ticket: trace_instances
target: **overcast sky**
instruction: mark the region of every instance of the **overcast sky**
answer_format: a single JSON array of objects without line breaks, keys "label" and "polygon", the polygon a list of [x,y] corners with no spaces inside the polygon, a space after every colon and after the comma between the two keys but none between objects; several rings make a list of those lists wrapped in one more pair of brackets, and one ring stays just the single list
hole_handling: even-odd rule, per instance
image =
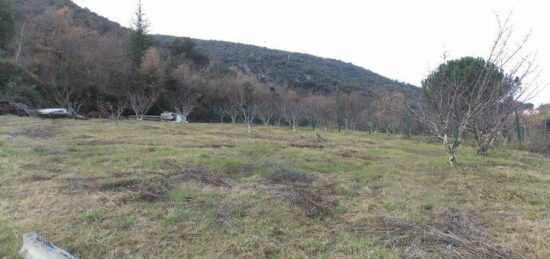
[{"label": "overcast sky", "polygon": [[[541,84],[550,83],[550,17],[546,1],[534,0],[387,0],[369,1],[363,0],[164,0],[143,0],[144,9],[151,24],[150,33],[238,42],[338,59],[358,65],[388,77],[420,86],[421,80],[440,63],[444,50],[453,58],[469,55],[486,57],[497,29],[495,13],[505,17],[512,11],[517,39],[531,31],[532,35],[529,48],[538,53],[539,64],[542,70]],[[127,27],[129,27],[138,0],[73,0],[78,4]],[[544,91],[531,101],[537,105],[550,102],[550,87],[545,87]]]}]

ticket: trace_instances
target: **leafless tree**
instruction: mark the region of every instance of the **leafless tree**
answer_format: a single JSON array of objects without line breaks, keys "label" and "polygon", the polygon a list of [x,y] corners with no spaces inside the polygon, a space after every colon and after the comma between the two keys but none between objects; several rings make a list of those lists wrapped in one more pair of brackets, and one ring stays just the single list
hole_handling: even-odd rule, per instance
[{"label": "leafless tree", "polygon": [[266,127],[270,124],[273,118],[277,115],[280,108],[280,97],[274,88],[269,88],[266,87],[257,89],[258,103],[258,114],[261,119]]},{"label": "leafless tree", "polygon": [[323,127],[326,132],[328,129],[328,121],[333,119],[334,115],[330,119],[329,116],[331,112],[329,109],[331,108],[330,105],[334,105],[329,101],[329,98],[323,95],[310,95],[303,98],[301,102],[302,102],[304,109],[304,114],[307,118],[314,132],[316,127]]},{"label": "leafless tree", "polygon": [[121,100],[112,102],[106,101],[99,101],[97,105],[98,109],[102,116],[110,119],[114,121],[116,125],[118,125],[123,114],[125,109],[127,108],[128,104],[126,100]]},{"label": "leafless tree", "polygon": [[133,110],[137,120],[143,120],[143,117],[156,102],[159,96],[159,91],[155,89],[148,89],[150,90],[135,91],[128,94],[127,98],[129,107]]},{"label": "leafless tree", "polygon": [[288,90],[283,98],[282,111],[282,115],[290,126],[295,133],[299,123],[303,116],[304,108],[303,104],[297,92],[293,90]]},{"label": "leafless tree", "polygon": [[200,95],[197,90],[197,86],[203,84],[203,77],[200,71],[193,72],[187,65],[179,65],[173,72],[173,77],[176,81],[176,87],[172,93],[170,93],[170,98],[169,98],[177,113],[186,121],[190,113],[197,107],[199,103]]},{"label": "leafless tree", "polygon": [[502,134],[504,124],[514,112],[541,90],[538,82],[539,70],[536,64],[536,55],[532,53],[526,53],[525,49],[531,35],[527,35],[519,42],[513,45],[513,27],[509,16],[503,21],[498,20],[499,30],[484,68],[480,74],[476,88],[480,89],[477,98],[466,98],[469,107],[473,107],[475,113],[468,128],[473,134],[476,141],[478,154],[485,154],[496,138]]},{"label": "leafless tree", "polygon": [[[496,136],[501,133],[500,127],[505,120],[516,107],[532,96],[534,83],[529,78],[536,71],[532,54],[521,55],[522,51],[527,43],[528,36],[515,46],[512,42],[512,29],[509,17],[503,22],[499,22],[499,30],[489,55],[485,60],[472,58],[468,58],[456,61],[447,61],[445,56],[444,63],[423,82],[423,102],[409,108],[411,115],[428,128],[435,136],[441,140],[447,151],[449,162],[452,167],[456,166],[456,151],[465,138],[465,133],[470,129],[474,131],[479,146],[478,153],[484,153]],[[468,62],[469,66],[452,66],[460,62]],[[480,125],[485,125],[481,129]]]},{"label": "leafless tree", "polygon": [[242,117],[246,125],[247,125],[248,133],[251,133],[253,123],[258,113],[259,109],[258,100],[257,102],[255,94],[257,87],[251,82],[246,82],[238,88],[239,100],[237,104],[241,112]]},{"label": "leafless tree", "polygon": [[390,134],[396,134],[399,132],[403,125],[404,95],[401,93],[384,93],[383,95],[379,96],[374,100],[372,105],[374,109],[371,117],[373,121],[376,131],[385,133]]},{"label": "leafless tree", "polygon": [[225,116],[227,116],[227,105],[224,103],[220,102],[213,105],[213,109],[214,113],[218,115],[220,118],[220,123],[223,123],[224,121]]}]

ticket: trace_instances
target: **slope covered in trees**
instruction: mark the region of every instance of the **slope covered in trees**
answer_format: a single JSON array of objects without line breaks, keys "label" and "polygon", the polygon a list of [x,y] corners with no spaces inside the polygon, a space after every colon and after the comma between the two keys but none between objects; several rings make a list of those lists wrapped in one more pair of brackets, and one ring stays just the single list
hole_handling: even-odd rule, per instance
[{"label": "slope covered in trees", "polygon": [[[260,81],[273,83],[294,88],[325,92],[329,92],[338,89],[348,92],[359,90],[364,91],[372,96],[380,91],[398,91],[416,95],[419,89],[411,85],[395,81],[355,65],[336,60],[316,57],[311,55],[281,51],[249,45],[217,41],[194,40],[198,49],[205,53],[212,58],[231,68],[257,77]],[[39,16],[45,12],[52,11],[64,7],[69,7],[73,12],[72,16],[76,25],[95,30],[101,33],[115,33],[124,34],[128,31],[119,25],[84,8],[80,8],[70,0],[22,0],[14,2],[20,21],[27,18]],[[154,38],[163,43],[170,43],[175,37],[158,35]]]},{"label": "slope covered in trees", "polygon": [[[322,58],[307,54],[288,52],[250,45],[220,41],[194,40],[198,48],[216,60],[221,61],[233,69],[249,74],[256,75],[262,82],[270,82],[294,88],[325,92],[329,92],[338,89],[345,91],[366,91],[371,96],[381,91],[397,91],[413,95],[418,94],[418,89],[412,85],[393,80],[358,66],[333,59]],[[155,37],[163,42],[174,40],[171,36],[158,35]]]}]

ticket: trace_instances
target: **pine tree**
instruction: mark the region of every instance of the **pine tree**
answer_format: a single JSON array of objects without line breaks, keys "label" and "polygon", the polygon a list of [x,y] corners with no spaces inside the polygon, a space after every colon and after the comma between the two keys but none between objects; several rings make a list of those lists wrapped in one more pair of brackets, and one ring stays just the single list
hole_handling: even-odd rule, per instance
[{"label": "pine tree", "polygon": [[143,6],[140,0],[138,0],[138,6],[135,15],[134,21],[132,25],[132,30],[129,37],[129,43],[128,50],[130,58],[134,66],[134,69],[138,69],[141,64],[143,56],[144,56],[147,50],[151,45],[151,40],[147,33],[149,24],[145,17],[143,10]]}]

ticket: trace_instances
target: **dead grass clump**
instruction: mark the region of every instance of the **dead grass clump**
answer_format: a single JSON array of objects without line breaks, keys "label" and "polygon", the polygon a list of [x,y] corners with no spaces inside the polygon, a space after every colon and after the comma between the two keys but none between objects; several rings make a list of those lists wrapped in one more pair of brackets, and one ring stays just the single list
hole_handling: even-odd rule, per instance
[{"label": "dead grass clump", "polygon": [[268,175],[265,177],[268,182],[274,184],[294,184],[298,183],[305,184],[309,184],[313,181],[313,177],[306,175],[302,173],[293,172],[289,171],[284,171],[286,172],[279,173],[275,173]]},{"label": "dead grass clump", "polygon": [[105,180],[93,183],[91,186],[91,190],[96,191],[114,191],[123,190],[135,185],[136,185],[141,181],[138,179],[107,179],[109,180]]},{"label": "dead grass clump", "polygon": [[50,180],[56,177],[58,175],[52,174],[46,175],[32,174],[30,177],[31,181],[45,181]]},{"label": "dead grass clump", "polygon": [[342,156],[347,158],[356,156],[357,152],[358,153],[360,152],[356,150],[347,149],[343,149],[345,150],[341,150],[337,152],[336,151],[336,155]]},{"label": "dead grass clump", "polygon": [[138,179],[104,179],[93,184],[88,188],[92,191],[106,191],[119,192],[123,194],[119,199],[122,202],[142,200],[152,201],[160,199],[165,194],[168,192],[168,179],[156,175],[155,177]]},{"label": "dead grass clump", "polygon": [[50,164],[45,162],[41,162],[37,163],[31,163],[22,165],[21,168],[28,171],[35,171],[33,172],[40,171],[46,171],[49,173],[55,174],[59,174],[63,173],[64,170],[60,168],[54,167]]},{"label": "dead grass clump", "polygon": [[86,146],[103,146],[116,145],[123,144],[123,142],[122,141],[106,140],[92,140],[90,141],[84,141],[77,143],[77,145]]},{"label": "dead grass clump", "polygon": [[223,173],[215,171],[206,167],[198,166],[187,166],[183,168],[169,161],[165,161],[165,168],[170,171],[170,175],[173,176],[183,177],[183,178],[192,180],[206,184],[224,187],[228,188],[232,188],[234,184],[231,184],[229,179],[225,177]]},{"label": "dead grass clump", "polygon": [[304,212],[309,218],[324,218],[333,215],[338,204],[338,200],[334,198],[334,193],[336,193],[335,185],[333,184],[317,187],[311,186],[316,178],[314,175],[307,175],[300,173],[289,171],[283,171],[285,172],[275,173],[265,176],[265,183],[273,185],[277,193],[291,204]]},{"label": "dead grass clump", "polygon": [[180,145],[180,147],[185,148],[234,148],[235,146],[235,144],[202,144],[200,145]]},{"label": "dead grass clump", "polygon": [[324,148],[327,142],[327,139],[323,138],[321,135],[317,134],[316,133],[316,137],[303,137],[299,139],[299,140],[289,144],[289,146],[299,148],[313,148],[317,149]]},{"label": "dead grass clump", "polygon": [[148,181],[144,181],[132,186],[128,189],[133,195],[133,200],[143,200],[152,201],[160,199],[161,197],[169,191],[168,184],[167,180],[162,180],[155,178]]},{"label": "dead grass clump", "polygon": [[336,206],[338,205],[338,201],[334,199],[329,199],[326,194],[321,191],[313,191],[309,188],[302,186],[294,185],[293,187],[288,189],[286,196],[289,201],[295,206],[299,208],[305,212],[308,217],[313,218],[322,218],[333,215],[335,211]]},{"label": "dead grass clump", "polygon": [[387,217],[378,217],[370,220],[364,226],[354,228],[355,233],[367,233],[374,236],[377,241],[388,248],[393,249],[401,249],[407,258],[443,257],[448,258],[519,258],[513,252],[499,245],[491,231],[473,220],[474,218],[468,216],[451,209],[446,209],[436,217],[434,221],[428,224],[409,222],[400,219]]}]

